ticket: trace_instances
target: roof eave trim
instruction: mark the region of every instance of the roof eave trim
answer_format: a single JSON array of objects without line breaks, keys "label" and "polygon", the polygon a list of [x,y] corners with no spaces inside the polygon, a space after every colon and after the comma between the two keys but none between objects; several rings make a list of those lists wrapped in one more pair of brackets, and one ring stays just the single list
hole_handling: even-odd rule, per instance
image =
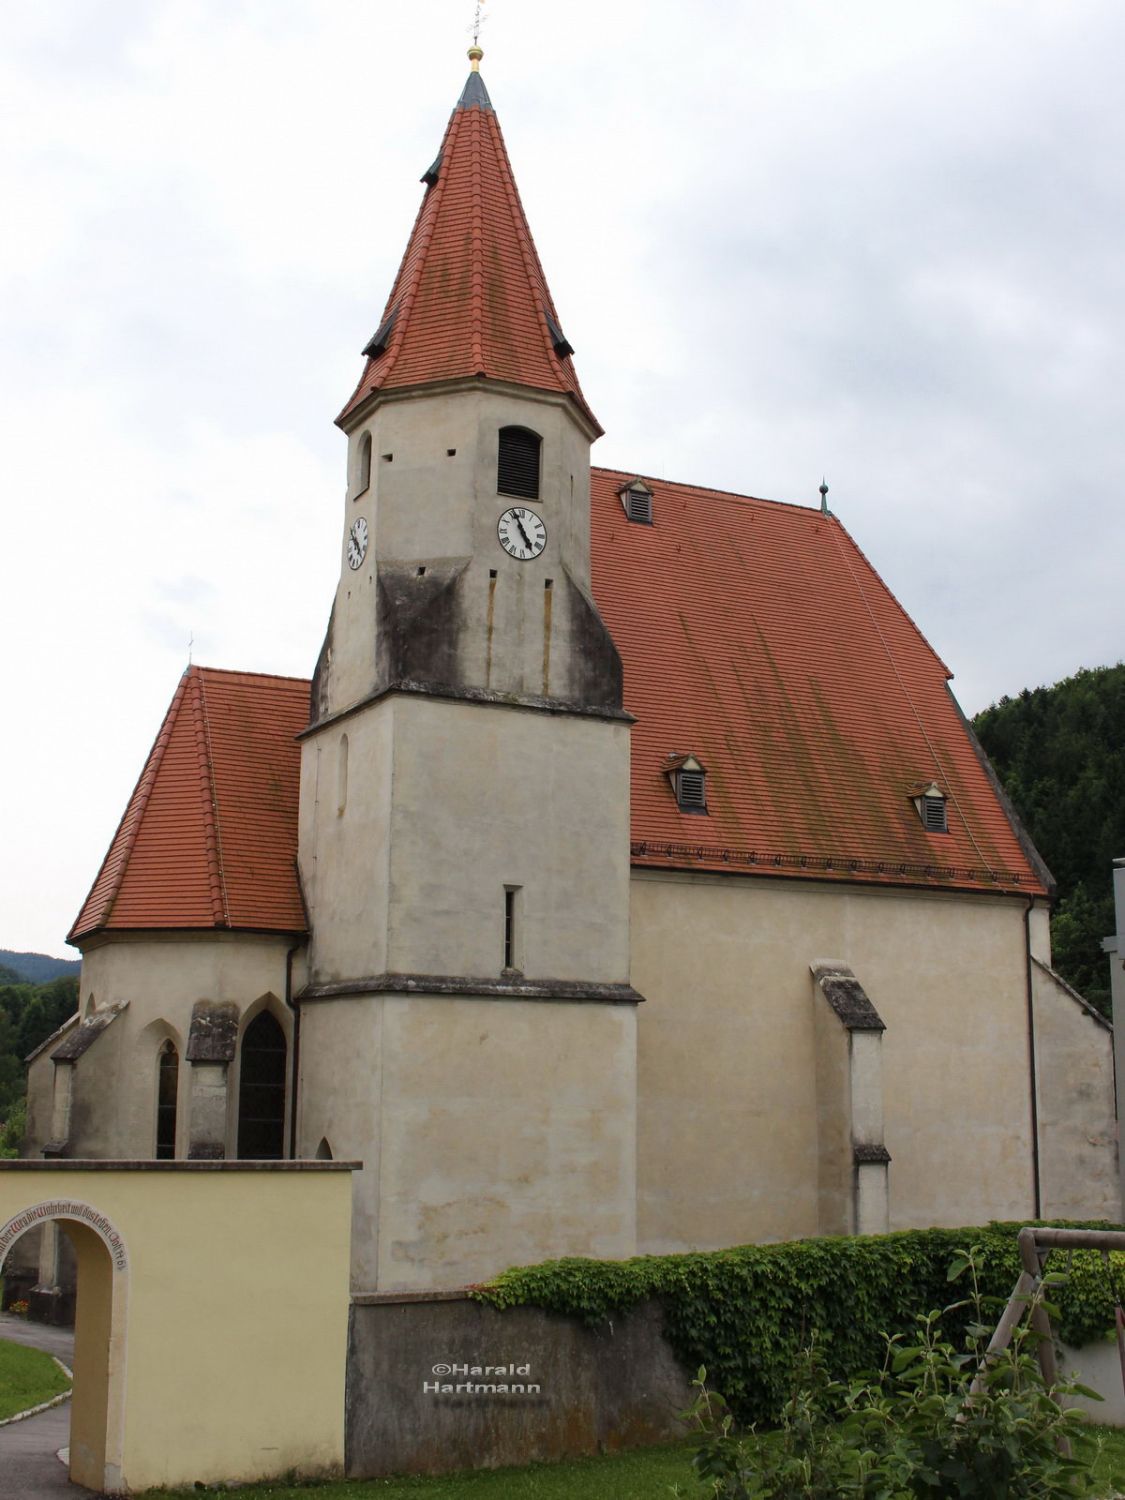
[{"label": "roof eave trim", "polygon": [[586,403],[569,390],[529,386],[483,374],[450,377],[398,386],[376,386],[360,399],[349,403],[335,419],[335,425],[349,435],[364,423],[379,406],[387,402],[484,389],[567,408],[591,443],[604,434],[604,430]]}]

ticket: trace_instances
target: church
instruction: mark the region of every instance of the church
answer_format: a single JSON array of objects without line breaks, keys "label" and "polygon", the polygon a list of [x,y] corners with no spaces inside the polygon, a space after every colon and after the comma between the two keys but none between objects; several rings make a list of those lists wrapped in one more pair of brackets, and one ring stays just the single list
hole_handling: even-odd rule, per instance
[{"label": "church", "polygon": [[[590,465],[600,432],[534,244],[474,46],[470,73],[431,166],[398,274],[337,424],[347,437],[347,469],[338,582],[312,681],[193,666],[182,677],[70,939],[83,953],[79,1013],[31,1059],[27,1156],[128,1159],[354,1159],[352,1292],[452,1289],[518,1265],[564,1256],[620,1257],[797,1237],[1056,1215],[1119,1218],[1111,1029],[1049,967],[1051,881],[948,687],[951,674],[828,506],[793,505]],[[58,1238],[46,1235],[24,1276],[43,1302],[66,1294]]]}]

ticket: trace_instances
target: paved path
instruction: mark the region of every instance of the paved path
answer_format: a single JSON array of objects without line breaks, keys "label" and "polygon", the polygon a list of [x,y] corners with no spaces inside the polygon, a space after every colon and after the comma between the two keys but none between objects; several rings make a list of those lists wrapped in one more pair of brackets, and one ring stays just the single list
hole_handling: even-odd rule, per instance
[{"label": "paved path", "polygon": [[[70,1406],[67,1402],[29,1419],[0,1428],[0,1500],[78,1500],[93,1493],[69,1482],[66,1470],[55,1455],[69,1443]],[[0,1313],[0,1337],[49,1352],[70,1366],[73,1354],[73,1331],[24,1321]]]}]

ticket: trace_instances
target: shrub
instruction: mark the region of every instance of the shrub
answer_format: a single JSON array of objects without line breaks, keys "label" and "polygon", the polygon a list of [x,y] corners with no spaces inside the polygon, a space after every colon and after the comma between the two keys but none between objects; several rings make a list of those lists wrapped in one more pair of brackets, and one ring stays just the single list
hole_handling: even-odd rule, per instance
[{"label": "shrub", "polygon": [[1085,1420],[1078,1412],[1064,1410],[1057,1398],[1084,1388],[1064,1381],[1054,1396],[1045,1390],[1033,1351],[1035,1336],[1023,1324],[1010,1347],[981,1365],[997,1306],[981,1291],[975,1251],[966,1253],[952,1268],[951,1278],[969,1270],[973,1282],[969,1298],[946,1309],[945,1317],[971,1318],[960,1354],[944,1337],[938,1312],[919,1315],[912,1338],[887,1337],[882,1368],[848,1383],[832,1381],[825,1372],[822,1349],[815,1343],[796,1362],[793,1393],[782,1408],[779,1432],[767,1438],[737,1435],[725,1403],[706,1388],[703,1369],[695,1383],[700,1393],[690,1414],[704,1439],[692,1465],[705,1493],[721,1500],[826,1500],[849,1496],[875,1500],[1044,1500],[1091,1494],[1091,1464],[1069,1457],[1070,1440]]},{"label": "shrub", "polygon": [[[775,1422],[791,1394],[793,1365],[816,1331],[821,1358],[829,1379],[844,1380],[881,1363],[885,1337],[913,1333],[916,1314],[944,1305],[947,1294],[947,1266],[964,1243],[977,1244],[976,1270],[983,1295],[1007,1300],[1020,1272],[1017,1235],[1022,1223],[997,1223],[978,1229],[907,1231],[880,1236],[826,1238],[614,1262],[572,1258],[508,1271],[473,1292],[477,1298],[499,1308],[528,1304],[597,1325],[652,1296],[662,1304],[665,1335],[683,1368],[691,1373],[704,1365],[740,1422]],[[1101,1263],[1093,1252],[1076,1253],[1067,1283],[1061,1292],[1059,1330],[1066,1342],[1080,1346],[1114,1327],[1114,1300]],[[970,1310],[963,1306],[945,1316],[945,1335],[960,1345],[967,1331]]]}]

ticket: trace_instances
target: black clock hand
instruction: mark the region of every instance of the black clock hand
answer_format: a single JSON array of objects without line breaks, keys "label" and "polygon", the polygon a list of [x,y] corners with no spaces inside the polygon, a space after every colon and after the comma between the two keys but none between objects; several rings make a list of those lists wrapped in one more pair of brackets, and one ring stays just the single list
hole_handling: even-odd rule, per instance
[{"label": "black clock hand", "polygon": [[526,546],[530,549],[532,548],[532,543],[524,527],[521,519],[517,515],[516,521],[519,532]]}]

